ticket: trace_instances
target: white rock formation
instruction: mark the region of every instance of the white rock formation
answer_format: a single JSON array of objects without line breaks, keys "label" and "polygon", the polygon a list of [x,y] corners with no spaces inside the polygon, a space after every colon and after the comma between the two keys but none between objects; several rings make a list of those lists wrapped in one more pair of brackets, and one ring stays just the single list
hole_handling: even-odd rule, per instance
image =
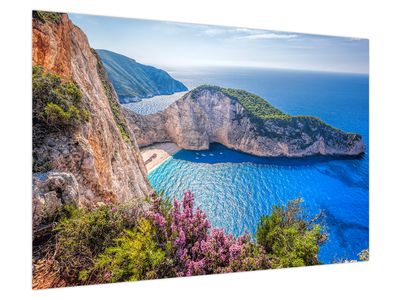
[{"label": "white rock formation", "polygon": [[314,155],[358,155],[364,152],[364,145],[360,135],[347,133],[332,127],[313,117],[293,117],[287,116],[279,118],[256,119],[238,100],[228,96],[218,88],[214,87],[203,86],[186,94],[163,111],[156,114],[144,116],[129,112],[129,123],[134,132],[139,146],[144,146],[159,142],[173,142],[183,149],[197,150],[208,149],[210,143],[217,142],[229,148],[259,156],[272,157],[280,156],[293,157],[298,157]]}]

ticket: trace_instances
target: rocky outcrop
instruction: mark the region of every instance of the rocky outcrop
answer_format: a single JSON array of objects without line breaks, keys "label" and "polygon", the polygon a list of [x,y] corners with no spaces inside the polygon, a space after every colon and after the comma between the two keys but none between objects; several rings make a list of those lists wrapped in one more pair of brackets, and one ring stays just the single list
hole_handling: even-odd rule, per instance
[{"label": "rocky outcrop", "polygon": [[[48,131],[43,126],[39,129],[34,126],[33,143],[33,150],[34,162],[44,162],[47,170],[62,172],[74,178],[68,181],[77,183],[75,198],[80,205],[91,206],[103,201],[122,202],[146,196],[150,189],[146,170],[133,133],[126,124],[125,115],[118,103],[117,95],[108,80],[103,67],[96,54],[90,47],[86,36],[79,28],[73,25],[66,14],[53,14],[46,18],[46,13],[34,14],[32,25],[32,66],[41,65],[45,71],[59,76],[64,80],[72,80],[79,88],[82,94],[83,105],[89,114],[89,120],[70,131]],[[58,196],[61,192],[63,196],[66,191],[58,187],[55,195],[51,189],[42,197],[45,203],[49,197],[48,203],[57,203],[61,201]],[[34,191],[36,186],[40,181],[34,180]]]},{"label": "rocky outcrop", "polygon": [[257,96],[244,91],[208,86],[202,86],[188,93],[163,111],[156,114],[145,116],[129,113],[129,119],[132,129],[135,133],[139,146],[144,146],[159,142],[171,141],[185,149],[195,150],[208,149],[210,143],[216,142],[224,145],[229,148],[259,156],[272,157],[280,156],[297,157],[316,155],[358,155],[364,152],[364,146],[361,136],[357,134],[346,133],[330,126],[315,117],[295,117],[289,116],[274,108],[264,100]]},{"label": "rocky outcrop", "polygon": [[33,229],[37,228],[42,223],[48,223],[55,219],[63,206],[64,205],[78,205],[77,201],[79,198],[79,185],[72,173],[62,172],[47,172],[49,173],[38,174],[34,174],[33,179],[32,206],[33,220]]}]

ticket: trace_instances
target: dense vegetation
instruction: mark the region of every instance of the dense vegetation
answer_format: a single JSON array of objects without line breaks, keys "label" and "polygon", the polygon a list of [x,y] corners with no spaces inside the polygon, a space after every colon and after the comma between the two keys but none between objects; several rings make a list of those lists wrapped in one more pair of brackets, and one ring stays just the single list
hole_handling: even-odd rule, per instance
[{"label": "dense vegetation", "polygon": [[274,107],[265,100],[258,96],[254,94],[247,92],[243,90],[227,88],[220,88],[220,91],[227,96],[238,101],[250,114],[250,115],[256,117],[254,118],[265,120],[269,118],[281,118],[288,116],[282,112]]},{"label": "dense vegetation", "polygon": [[89,117],[89,112],[84,108],[82,100],[82,94],[78,86],[71,80],[63,80],[57,75],[44,72],[43,67],[39,66],[34,66],[32,69],[32,83],[33,105],[33,124],[34,126],[39,123],[44,124],[50,128],[57,130],[64,130],[76,127],[82,123],[88,121]]},{"label": "dense vegetation", "polygon": [[271,214],[261,218],[256,234],[257,241],[267,252],[271,254],[273,267],[293,267],[311,265],[317,263],[316,258],[319,251],[319,246],[323,244],[326,238],[322,228],[317,222],[321,215],[317,216],[310,221],[303,215],[303,211],[300,205],[300,200],[294,200],[285,207],[274,206]]},{"label": "dense vegetation", "polygon": [[109,203],[91,211],[86,211],[69,207],[66,211],[56,227],[55,236],[56,241],[53,270],[57,271],[60,276],[70,284],[82,284],[126,281],[244,271],[319,264],[317,257],[319,247],[325,240],[325,235],[322,229],[316,222],[318,218],[308,221],[298,200],[291,202],[285,207],[274,207],[271,215],[263,217],[259,225],[255,241],[248,234],[238,237],[226,234],[223,230],[212,228],[204,212],[194,208],[194,195],[186,191],[181,202],[175,199],[172,203],[155,195],[147,199],[151,207],[145,212],[130,204],[117,205]]},{"label": "dense vegetation", "polygon": [[150,97],[157,95],[170,94],[177,92],[186,91],[187,89],[182,83],[174,79],[165,71],[149,66],[144,65],[139,63],[134,60],[122,55],[106,50],[96,50],[103,63],[109,77],[113,85],[121,103],[128,101],[137,100],[141,98]]},{"label": "dense vegetation", "polygon": [[118,238],[123,233],[125,229],[136,226],[137,212],[136,208],[131,205],[112,206],[109,204],[91,211],[87,211],[79,209],[73,206],[66,206],[61,214],[60,220],[55,228],[57,239],[56,250],[54,256],[57,262],[55,268],[64,279],[70,282],[79,282],[80,276],[85,278],[85,270],[91,268],[96,257],[102,253],[108,247],[114,245],[114,239]]},{"label": "dense vegetation", "polygon": [[206,89],[213,92],[220,92],[228,97],[237,101],[244,107],[251,117],[252,117],[256,120],[266,120],[270,118],[283,118],[290,117],[274,107],[262,98],[252,93],[239,89],[225,88],[217,86],[204,85],[197,88],[192,91],[192,97],[196,99],[200,95],[201,91]]}]

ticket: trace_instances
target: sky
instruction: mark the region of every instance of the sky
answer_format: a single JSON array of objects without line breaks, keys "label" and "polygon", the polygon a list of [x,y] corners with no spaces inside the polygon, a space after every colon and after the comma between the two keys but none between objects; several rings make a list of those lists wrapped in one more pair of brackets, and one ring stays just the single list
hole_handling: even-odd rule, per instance
[{"label": "sky", "polygon": [[162,21],[108,17],[77,14],[69,14],[71,20],[86,33],[92,48],[109,50],[130,57],[141,63],[168,69],[181,68],[217,66],[273,68],[318,71],[354,73],[360,73],[369,74],[369,43],[367,39],[314,35],[254,29],[216,26]]}]

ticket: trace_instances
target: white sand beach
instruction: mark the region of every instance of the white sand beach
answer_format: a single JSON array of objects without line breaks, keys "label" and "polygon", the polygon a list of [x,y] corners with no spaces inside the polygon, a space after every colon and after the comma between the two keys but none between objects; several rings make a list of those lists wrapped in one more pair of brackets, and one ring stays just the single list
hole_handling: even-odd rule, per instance
[{"label": "white sand beach", "polygon": [[140,151],[148,173],[149,173],[156,168],[163,162],[182,149],[174,143],[167,142],[169,143],[159,143],[149,146],[141,148]]}]

